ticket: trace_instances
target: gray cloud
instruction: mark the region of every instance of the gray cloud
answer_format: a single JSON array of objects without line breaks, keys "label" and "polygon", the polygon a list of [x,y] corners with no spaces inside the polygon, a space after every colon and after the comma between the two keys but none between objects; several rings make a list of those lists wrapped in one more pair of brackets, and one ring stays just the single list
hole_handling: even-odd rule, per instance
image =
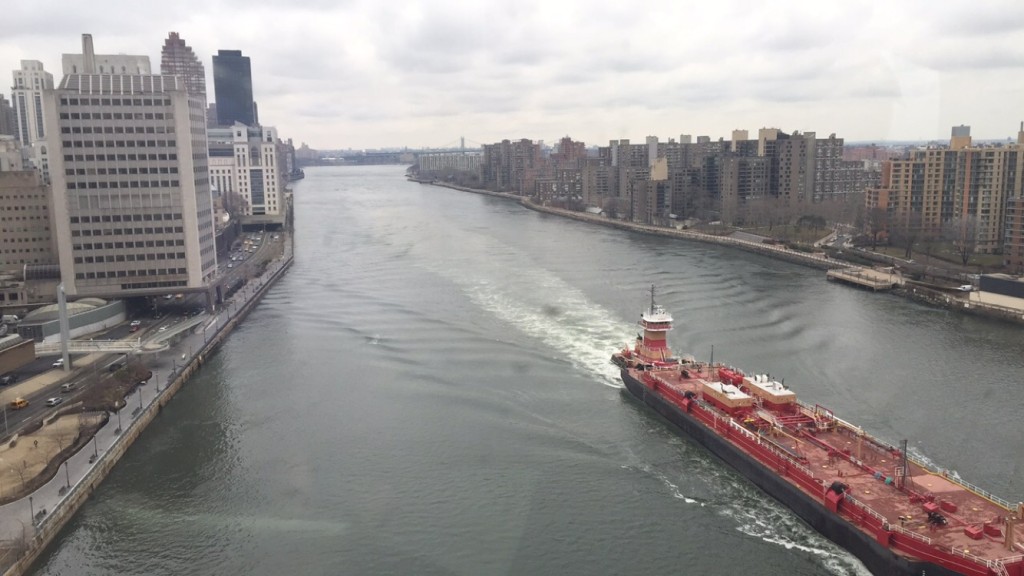
[{"label": "gray cloud", "polygon": [[364,147],[442,144],[462,134],[475,142],[517,137],[552,140],[567,133],[589,142],[656,134],[666,138],[682,132],[725,137],[732,128],[770,125],[838,134],[854,141],[945,136],[948,124],[971,123],[978,137],[1002,137],[1015,130],[1024,78],[1024,4],[1014,1],[946,5],[916,0],[883,6],[866,0],[840,4],[792,0],[763,5],[732,2],[692,4],[657,0],[643,9],[621,2],[607,5],[579,0],[500,2],[333,0],[305,0],[293,7],[271,0],[186,0],[150,6],[124,0],[95,0],[86,4],[43,0],[6,6],[0,22],[0,70],[14,70],[20,59],[38,59],[59,78],[60,53],[79,51],[81,32],[93,33],[98,52],[148,54],[156,68],[167,31],[179,31],[203,61],[212,80],[211,57],[219,49],[239,49],[252,58],[254,88],[264,122],[278,126],[283,135],[321,147]]}]

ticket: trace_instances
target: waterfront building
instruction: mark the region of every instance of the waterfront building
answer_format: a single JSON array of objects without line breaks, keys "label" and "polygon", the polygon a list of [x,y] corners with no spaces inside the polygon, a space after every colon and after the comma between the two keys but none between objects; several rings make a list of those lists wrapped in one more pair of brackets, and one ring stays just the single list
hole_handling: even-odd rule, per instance
[{"label": "waterfront building", "polygon": [[[263,126],[247,126],[241,123],[236,123],[230,127],[211,128],[207,130],[211,183],[218,192],[227,211],[239,214],[243,225],[283,225],[286,207],[283,202],[283,191],[287,176],[283,154],[278,147],[279,141],[276,128]],[[237,201],[239,206],[232,205]]]},{"label": "waterfront building", "polygon": [[1024,196],[1008,198],[1006,205],[1004,232],[1004,244],[1003,249],[1004,265],[1007,270],[1018,275],[1024,275]]},{"label": "waterfront building", "polygon": [[417,160],[420,173],[431,173],[435,174],[447,171],[479,172],[483,156],[482,152],[462,152],[434,153],[420,154]]},{"label": "waterfront building", "polygon": [[214,87],[216,104],[217,122],[218,126],[231,126],[237,122],[250,126],[258,124],[253,97],[250,57],[242,56],[241,50],[220,50],[213,58]]},{"label": "waterfront building", "polygon": [[867,210],[878,208],[887,210],[890,227],[915,227],[934,237],[944,235],[959,243],[970,243],[973,252],[987,254],[1003,251],[1005,232],[1004,212],[1008,199],[1021,196],[1024,167],[1024,141],[1008,145],[973,145],[967,125],[953,128],[950,147],[933,146],[910,151],[906,158],[884,162],[880,187],[869,191],[865,200]]},{"label": "waterfront building", "polygon": [[170,32],[161,51],[161,75],[179,75],[185,79],[185,85],[188,92],[201,97],[205,106],[206,98],[206,80],[204,67],[193,51],[180,36],[177,32]]},{"label": "waterfront building", "polygon": [[67,74],[56,89],[44,93],[47,122],[53,127],[47,141],[52,153],[53,222],[62,276],[68,296],[96,296],[107,297],[163,294],[173,291],[204,289],[214,278],[216,265],[213,213],[208,176],[203,103],[198,96],[190,95],[181,76],[91,73],[91,38],[82,44],[84,54],[71,60],[82,62],[87,73]]}]

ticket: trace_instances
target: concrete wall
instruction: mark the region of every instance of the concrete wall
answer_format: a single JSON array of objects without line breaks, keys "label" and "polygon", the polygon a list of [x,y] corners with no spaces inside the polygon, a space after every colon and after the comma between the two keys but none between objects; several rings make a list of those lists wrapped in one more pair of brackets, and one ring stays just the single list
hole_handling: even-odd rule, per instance
[{"label": "concrete wall", "polygon": [[0,351],[0,374],[5,374],[27,364],[35,359],[34,341],[30,340],[26,340]]}]

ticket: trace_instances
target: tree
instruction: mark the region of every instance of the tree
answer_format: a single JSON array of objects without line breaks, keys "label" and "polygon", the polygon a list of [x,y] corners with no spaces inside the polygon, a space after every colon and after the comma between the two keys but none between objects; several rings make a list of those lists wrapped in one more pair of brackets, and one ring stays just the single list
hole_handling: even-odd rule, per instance
[{"label": "tree", "polygon": [[955,251],[960,257],[963,265],[967,265],[977,246],[977,234],[978,228],[976,216],[963,216],[952,219],[945,227],[945,238],[951,241],[954,247]]},{"label": "tree", "polygon": [[872,241],[872,251],[876,251],[879,237],[882,233],[887,231],[889,226],[889,213],[885,208],[879,207],[873,207],[867,211],[865,218],[868,231]]},{"label": "tree", "polygon": [[890,227],[890,237],[893,244],[904,247],[904,258],[908,260],[912,258],[914,245],[918,242],[922,232],[922,220],[920,211],[914,210],[897,218],[893,218]]}]

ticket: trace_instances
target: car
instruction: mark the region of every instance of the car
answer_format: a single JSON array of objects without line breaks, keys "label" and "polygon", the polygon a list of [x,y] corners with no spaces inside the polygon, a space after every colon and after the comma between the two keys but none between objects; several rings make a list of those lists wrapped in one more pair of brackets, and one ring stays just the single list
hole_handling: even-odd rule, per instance
[{"label": "car", "polygon": [[52,364],[53,367],[63,367],[64,365],[64,358],[60,358],[55,361]]},{"label": "car", "polygon": [[15,383],[18,379],[18,375],[13,373],[9,373],[0,377],[0,385],[7,386]]},{"label": "car", "polygon": [[9,406],[14,410],[19,410],[28,406],[29,402],[23,398],[20,397],[10,402]]},{"label": "car", "polygon": [[61,397],[53,397],[46,400],[46,406],[53,407],[51,406],[56,406],[63,402],[63,398]]},{"label": "car", "polygon": [[109,372],[113,373],[118,371],[119,370],[125,366],[122,362],[113,362],[109,367]]},{"label": "car", "polygon": [[158,331],[160,332],[164,332],[165,331],[168,329],[168,326],[164,325],[166,326],[161,326]]},{"label": "car", "polygon": [[230,263],[226,266],[230,269],[234,267],[234,264]]},{"label": "car", "polygon": [[138,327],[141,326],[141,320],[133,320],[130,324],[130,326],[134,327]]},{"label": "car", "polygon": [[958,290],[965,292],[970,292],[974,290],[974,286],[971,284],[966,284],[958,287]]},{"label": "car", "polygon": [[73,390],[77,387],[77,383],[66,383],[61,386],[61,391],[64,392],[69,392]]}]

